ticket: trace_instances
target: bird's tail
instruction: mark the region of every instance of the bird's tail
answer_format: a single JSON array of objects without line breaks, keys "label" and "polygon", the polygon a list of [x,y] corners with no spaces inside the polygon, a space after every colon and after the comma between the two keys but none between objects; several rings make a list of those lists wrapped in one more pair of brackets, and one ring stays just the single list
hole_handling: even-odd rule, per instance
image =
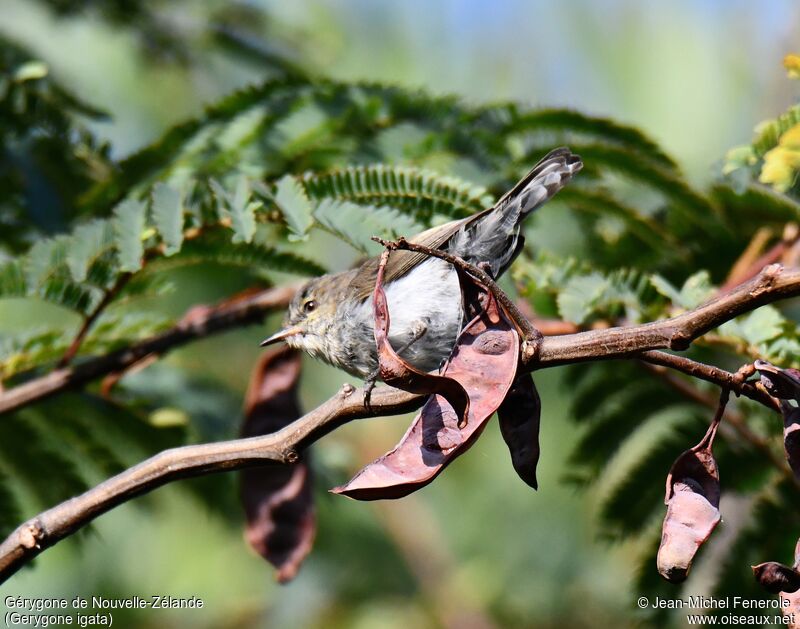
[{"label": "bird's tail", "polygon": [[489,262],[496,277],[504,271],[518,253],[521,245],[519,226],[528,215],[547,201],[569,182],[572,177],[582,168],[582,160],[565,146],[551,151],[544,157],[510,190],[489,210],[468,223],[454,236],[449,247],[450,251],[474,263]]},{"label": "bird's tail", "polygon": [[516,214],[517,221],[524,220],[528,214],[546,202],[570,181],[573,175],[580,171],[583,165],[580,156],[573,154],[567,147],[561,147],[551,151],[544,157],[510,190],[495,204],[495,208],[502,213]]}]

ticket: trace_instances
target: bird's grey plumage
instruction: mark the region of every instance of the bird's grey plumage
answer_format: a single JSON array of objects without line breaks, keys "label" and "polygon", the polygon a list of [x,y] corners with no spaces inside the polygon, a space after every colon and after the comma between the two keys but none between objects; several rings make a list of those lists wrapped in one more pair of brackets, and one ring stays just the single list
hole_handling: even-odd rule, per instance
[{"label": "bird's grey plumage", "polygon": [[489,211],[481,214],[477,220],[469,221],[456,232],[445,248],[450,252],[474,264],[485,262],[490,264],[494,278],[504,272],[516,254],[521,223],[528,215],[558,192],[582,166],[581,160],[566,148],[553,150],[544,158],[510,191]]},{"label": "bird's grey plumage", "polygon": [[[377,258],[372,258],[356,269],[312,280],[300,291],[290,307],[285,322],[287,329],[296,330],[285,339],[290,345],[301,348],[333,365],[360,377],[367,377],[376,369],[377,363],[373,329],[372,295],[377,271]],[[442,260],[406,251],[392,252],[384,283],[391,320],[389,340],[396,349],[409,345],[400,355],[426,372],[435,369],[448,356],[462,325],[462,306],[456,270]],[[496,278],[513,262],[521,247],[520,227],[523,220],[560,190],[582,166],[580,159],[565,147],[549,152],[539,163],[493,206],[473,216],[433,228],[414,237],[412,241],[448,251],[474,264],[487,263]],[[307,311],[312,302],[316,311]],[[425,333],[417,338],[420,328]]]}]

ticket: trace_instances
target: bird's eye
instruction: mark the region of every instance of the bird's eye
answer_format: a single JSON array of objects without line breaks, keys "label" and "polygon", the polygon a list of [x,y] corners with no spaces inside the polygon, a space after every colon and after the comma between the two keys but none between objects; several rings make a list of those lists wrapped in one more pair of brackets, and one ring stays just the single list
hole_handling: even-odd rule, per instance
[{"label": "bird's eye", "polygon": [[316,309],[317,305],[316,301],[314,300],[308,300],[310,301],[306,301],[303,305],[303,310],[305,313],[309,313]]}]

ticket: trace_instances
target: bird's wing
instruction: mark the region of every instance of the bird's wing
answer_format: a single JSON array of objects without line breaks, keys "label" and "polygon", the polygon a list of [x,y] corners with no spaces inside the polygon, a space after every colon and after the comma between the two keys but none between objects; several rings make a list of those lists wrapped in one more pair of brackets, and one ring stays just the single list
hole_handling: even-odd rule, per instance
[{"label": "bird's wing", "polygon": [[[458,219],[436,227],[431,228],[409,239],[412,242],[434,249],[442,248],[462,227],[467,226],[505,204],[525,190],[529,183],[555,162],[573,156],[569,148],[561,147],[551,151],[544,157],[512,188],[507,192],[491,207],[464,219]],[[406,251],[394,251],[391,255],[385,271],[384,282],[388,283],[403,276],[426,257],[424,254]],[[360,272],[356,274],[351,285],[359,300],[365,299],[373,293],[379,258],[369,258],[362,264]]]},{"label": "bird's wing", "polygon": [[[441,248],[465,223],[491,210],[490,208],[474,216],[449,222],[422,232],[409,239],[408,241],[434,249]],[[393,251],[390,256],[385,271],[384,282],[388,283],[405,275],[416,265],[427,257],[421,253],[406,251]],[[353,279],[351,286],[358,300],[362,300],[371,295],[374,290],[379,258],[375,257],[367,260],[363,263],[360,270]]]}]

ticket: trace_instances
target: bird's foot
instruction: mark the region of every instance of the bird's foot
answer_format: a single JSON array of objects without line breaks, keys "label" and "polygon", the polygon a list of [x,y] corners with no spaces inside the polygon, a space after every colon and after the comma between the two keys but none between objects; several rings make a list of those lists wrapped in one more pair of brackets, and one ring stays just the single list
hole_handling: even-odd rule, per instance
[{"label": "bird's foot", "polygon": [[365,378],[364,383],[363,403],[365,408],[369,411],[371,411],[371,395],[376,385],[381,370],[377,368]]}]

